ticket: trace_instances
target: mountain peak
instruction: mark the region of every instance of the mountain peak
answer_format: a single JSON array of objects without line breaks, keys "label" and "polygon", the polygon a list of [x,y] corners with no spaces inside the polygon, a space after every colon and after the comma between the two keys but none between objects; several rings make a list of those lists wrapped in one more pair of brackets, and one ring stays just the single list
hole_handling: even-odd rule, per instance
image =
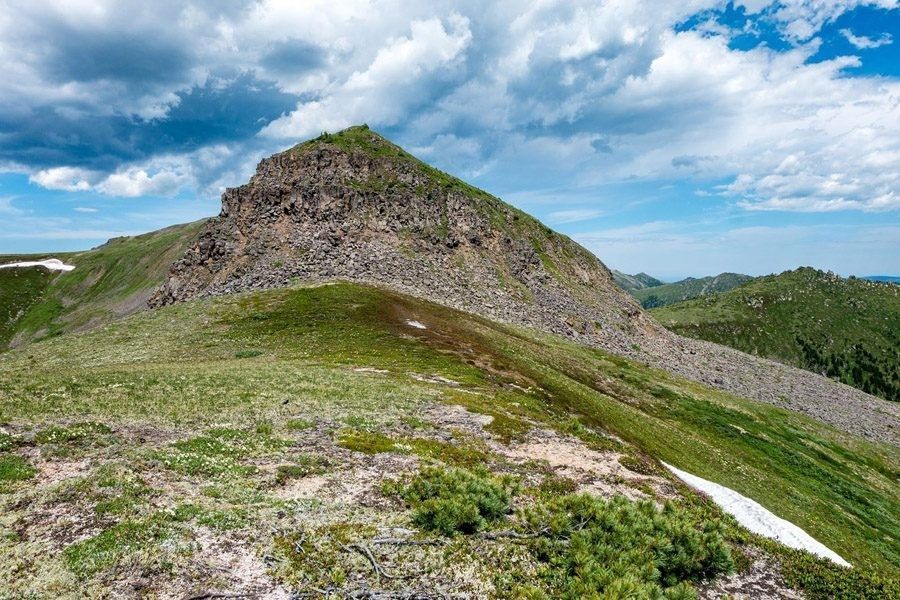
[{"label": "mountain peak", "polygon": [[208,223],[196,244],[175,264],[169,278],[150,302],[154,306],[206,295],[290,285],[292,281],[346,280],[385,286],[499,320],[533,326],[574,337],[617,339],[616,346],[626,350],[633,347],[632,332],[662,330],[639,310],[638,305],[614,285],[609,271],[591,252],[492,195],[423,162],[365,126],[355,126],[334,134],[325,134],[261,161],[249,183],[225,191],[220,215]]}]

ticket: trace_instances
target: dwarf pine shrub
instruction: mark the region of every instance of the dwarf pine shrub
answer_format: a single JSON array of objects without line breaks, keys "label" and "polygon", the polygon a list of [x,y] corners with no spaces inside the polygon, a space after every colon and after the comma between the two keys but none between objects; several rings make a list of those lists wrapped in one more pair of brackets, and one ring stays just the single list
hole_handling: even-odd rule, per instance
[{"label": "dwarf pine shrub", "polygon": [[714,521],[700,522],[687,511],[669,503],[661,510],[651,501],[633,502],[621,496],[608,501],[586,494],[564,496],[536,506],[523,514],[529,530],[539,535],[531,544],[536,557],[547,564],[545,578],[553,597],[572,598],[658,598],[677,599],[696,598],[696,593],[689,582],[702,580],[733,569],[733,560],[723,537],[721,524]]},{"label": "dwarf pine shrub", "polygon": [[413,520],[419,527],[446,535],[458,533],[474,533],[501,519],[510,512],[510,502],[517,488],[511,479],[492,476],[487,471],[432,467],[422,470],[400,494],[413,509]]}]

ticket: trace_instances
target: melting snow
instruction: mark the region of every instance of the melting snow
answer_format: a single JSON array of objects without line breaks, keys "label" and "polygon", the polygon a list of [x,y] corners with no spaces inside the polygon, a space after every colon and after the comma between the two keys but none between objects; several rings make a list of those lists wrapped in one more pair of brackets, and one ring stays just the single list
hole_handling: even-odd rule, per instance
[{"label": "melting snow", "polygon": [[75,265],[68,265],[57,259],[46,259],[48,260],[36,261],[30,261],[11,263],[0,265],[0,269],[5,268],[42,266],[50,270],[65,271],[70,271],[74,269]]},{"label": "melting snow", "polygon": [[670,465],[662,463],[680,479],[690,486],[709,495],[723,510],[734,517],[742,525],[756,534],[776,540],[791,548],[800,549],[830,560],[845,567],[853,566],[796,525],[778,517],[761,505],[731,489],[680,470]]},{"label": "melting snow", "polygon": [[414,320],[407,320],[407,325],[419,329],[427,329],[427,327],[422,323],[418,321]]}]

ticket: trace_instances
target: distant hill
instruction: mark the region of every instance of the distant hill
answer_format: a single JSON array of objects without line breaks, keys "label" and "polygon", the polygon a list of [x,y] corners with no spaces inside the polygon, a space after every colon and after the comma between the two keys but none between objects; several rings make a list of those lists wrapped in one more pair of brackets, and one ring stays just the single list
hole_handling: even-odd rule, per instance
[{"label": "distant hill", "polygon": [[151,291],[162,283],[173,261],[183,253],[188,244],[197,235],[201,222],[178,225],[138,236],[114,238],[98,248],[81,252],[29,256],[17,255],[0,256],[0,264],[51,257],[59,258],[77,267],[69,273],[52,272],[42,267],[23,267],[0,269],[0,351],[32,339],[37,339],[106,322],[144,307]]},{"label": "distant hill", "polygon": [[616,284],[622,289],[627,292],[632,293],[639,290],[665,285],[663,282],[647,274],[642,272],[634,275],[630,275],[616,270],[612,270],[613,277]]},{"label": "distant hill", "polygon": [[746,275],[734,273],[723,273],[718,275],[699,278],[688,278],[674,283],[632,291],[632,295],[640,302],[644,308],[654,308],[668,305],[690,299],[730,290],[751,281],[753,277]]},{"label": "distant hill", "polygon": [[871,281],[886,283],[900,284],[900,276],[876,275],[869,275],[862,278]]},{"label": "distant hill", "polygon": [[806,267],[776,275],[762,277],[724,293],[691,300],[653,310],[654,316],[667,327],[680,334],[716,342],[823,374],[869,393],[894,401],[900,400],[900,288],[894,285],[853,278],[847,279]]}]

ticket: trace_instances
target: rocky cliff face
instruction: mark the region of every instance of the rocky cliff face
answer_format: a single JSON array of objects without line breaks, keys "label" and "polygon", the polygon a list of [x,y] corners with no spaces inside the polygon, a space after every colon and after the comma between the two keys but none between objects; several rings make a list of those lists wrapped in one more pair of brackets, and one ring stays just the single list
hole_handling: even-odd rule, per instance
[{"label": "rocky cliff face", "polygon": [[338,279],[384,286],[504,322],[536,327],[653,364],[659,368],[747,397],[803,412],[840,428],[873,439],[897,442],[898,407],[822,377],[706,342],[679,337],[658,325],[633,299],[615,285],[611,272],[592,254],[565,236],[555,233],[531,217],[488,194],[427,165],[363,126],[325,135],[263,160],[248,184],[225,192],[220,215],[207,222],[194,245],[173,266],[166,282],[151,296],[150,306],[159,306],[196,297]]},{"label": "rocky cliff face", "polygon": [[603,338],[616,347],[626,348],[635,333],[652,333],[660,328],[640,310],[636,303],[614,285],[611,273],[597,258],[567,238],[548,229],[528,215],[483,192],[426,165],[365,127],[358,127],[308,142],[262,161],[248,184],[225,192],[220,215],[208,223],[193,246],[174,266],[166,284],[150,299],[153,307],[198,296],[288,285],[294,280],[309,281],[340,279],[383,285],[503,321],[535,326],[572,337]]}]

